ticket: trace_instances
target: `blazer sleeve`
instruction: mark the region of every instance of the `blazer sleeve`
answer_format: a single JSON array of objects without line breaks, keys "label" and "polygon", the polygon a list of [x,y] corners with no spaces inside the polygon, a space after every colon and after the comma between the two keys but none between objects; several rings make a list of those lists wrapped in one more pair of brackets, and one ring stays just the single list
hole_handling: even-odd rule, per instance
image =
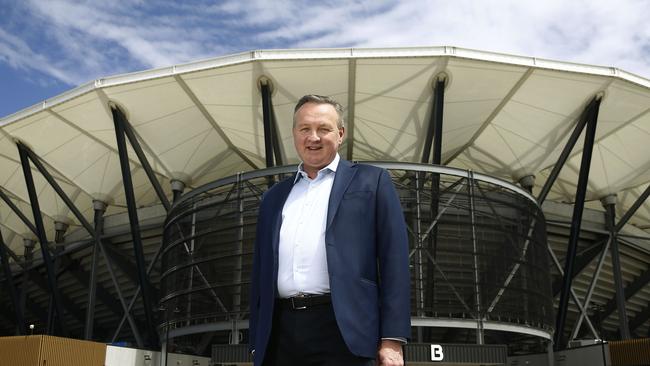
[{"label": "blazer sleeve", "polygon": [[410,322],[410,281],[408,251],[408,240],[407,231],[402,209],[397,192],[387,171],[383,170],[379,178],[377,191],[376,222],[376,227],[380,288],[380,338],[400,338],[409,339],[411,331]]}]

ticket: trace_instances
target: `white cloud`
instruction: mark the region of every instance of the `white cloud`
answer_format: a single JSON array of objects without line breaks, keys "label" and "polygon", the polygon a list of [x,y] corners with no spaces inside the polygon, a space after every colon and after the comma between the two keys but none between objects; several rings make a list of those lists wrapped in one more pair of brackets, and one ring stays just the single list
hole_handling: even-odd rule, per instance
[{"label": "white cloud", "polygon": [[[577,1],[550,0],[544,1],[484,1],[458,0],[454,1],[407,1],[383,3],[373,8],[365,7],[368,3],[339,1],[333,7],[331,3],[307,5],[295,2],[282,13],[278,8],[271,12],[278,19],[263,24],[273,28],[257,33],[257,38],[263,41],[285,39],[290,46],[309,47],[355,46],[362,47],[416,46],[448,45],[585,63],[614,66],[650,77],[650,24],[646,18],[650,11],[650,5],[647,1],[629,0],[614,2],[605,0]],[[259,13],[265,10],[256,0],[249,6],[236,6],[233,1],[224,5],[240,17],[239,21],[252,25],[260,25]]]},{"label": "white cloud", "polygon": [[31,0],[23,6],[29,31],[24,34],[16,28],[0,33],[0,59],[16,68],[41,70],[59,80],[75,84],[106,75],[168,65],[255,48],[436,46],[447,45],[617,67],[650,77],[650,24],[645,18],[650,12],[650,3],[644,0],[621,0],[615,3],[607,0],[553,0],[539,1],[489,0],[357,1],[335,0],[316,2],[302,0],[252,1],[226,0],[216,4],[196,2],[187,3],[161,2],[152,3],[135,0],[111,2],[59,0],[43,1]]},{"label": "white cloud", "polygon": [[[30,1],[24,4],[25,12],[32,17],[27,20],[29,32],[22,33],[23,40],[14,32],[13,38],[21,41],[24,47],[16,52],[22,54],[21,58],[12,57],[13,62],[8,64],[16,68],[43,70],[48,65],[59,65],[58,73],[45,72],[55,78],[71,84],[77,84],[106,75],[146,68],[160,67],[204,57],[226,51],[213,44],[206,48],[209,33],[191,29],[192,14],[160,14],[151,17],[151,8],[141,9],[140,1],[120,2],[118,6],[111,2],[76,2],[63,0],[44,1]],[[43,49],[42,56],[32,60],[29,52],[24,52],[28,42]],[[9,42],[3,42],[6,47]]]},{"label": "white cloud", "polygon": [[61,69],[56,65],[52,64],[45,55],[35,52],[22,40],[0,29],[0,60],[17,69],[30,70],[37,70],[45,74],[49,75],[58,80],[68,83],[75,82],[68,75],[66,71]]}]

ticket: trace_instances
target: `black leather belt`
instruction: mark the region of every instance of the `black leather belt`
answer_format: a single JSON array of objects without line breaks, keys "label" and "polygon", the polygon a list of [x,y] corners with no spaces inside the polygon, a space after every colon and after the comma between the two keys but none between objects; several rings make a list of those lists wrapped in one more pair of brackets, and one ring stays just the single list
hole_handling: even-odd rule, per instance
[{"label": "black leather belt", "polygon": [[290,310],[305,310],[316,306],[320,306],[324,305],[331,304],[331,298],[330,294],[322,294],[318,295],[308,294],[303,294],[292,297],[277,299],[275,303],[283,309]]}]

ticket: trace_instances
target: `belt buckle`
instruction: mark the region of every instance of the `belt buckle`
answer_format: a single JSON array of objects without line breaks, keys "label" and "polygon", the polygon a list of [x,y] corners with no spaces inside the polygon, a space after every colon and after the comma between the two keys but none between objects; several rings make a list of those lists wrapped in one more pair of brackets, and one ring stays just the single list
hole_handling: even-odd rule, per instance
[{"label": "belt buckle", "polygon": [[297,306],[295,304],[295,300],[296,298],[307,299],[305,298],[309,297],[304,294],[301,293],[293,297],[291,297],[291,301],[292,307],[294,310],[303,310],[307,308],[307,305]]}]

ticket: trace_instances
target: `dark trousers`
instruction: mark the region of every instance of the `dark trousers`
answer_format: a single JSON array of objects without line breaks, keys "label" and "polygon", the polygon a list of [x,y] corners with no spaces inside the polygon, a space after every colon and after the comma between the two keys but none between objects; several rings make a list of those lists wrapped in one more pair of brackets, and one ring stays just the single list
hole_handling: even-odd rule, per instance
[{"label": "dark trousers", "polygon": [[349,351],[343,339],[336,322],[334,312],[331,304],[324,304],[300,310],[284,309],[276,303],[273,320],[271,336],[264,360],[263,366],[375,366],[375,360],[356,356]]}]

